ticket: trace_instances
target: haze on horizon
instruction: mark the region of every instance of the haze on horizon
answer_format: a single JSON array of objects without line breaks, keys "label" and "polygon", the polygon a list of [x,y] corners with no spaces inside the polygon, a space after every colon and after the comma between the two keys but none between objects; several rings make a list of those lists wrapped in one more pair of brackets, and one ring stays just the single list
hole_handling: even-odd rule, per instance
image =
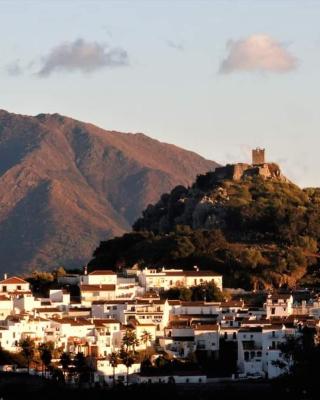
[{"label": "haze on horizon", "polygon": [[142,132],[161,141],[172,143],[191,150],[220,163],[250,161],[250,148],[258,146],[266,148],[268,161],[278,162],[287,176],[301,186],[320,186],[319,128],[320,80],[320,1],[277,0],[263,1],[177,1],[67,1],[5,1],[0,2],[0,86],[0,108],[21,114],[58,113],[96,124],[106,129],[128,132]]}]

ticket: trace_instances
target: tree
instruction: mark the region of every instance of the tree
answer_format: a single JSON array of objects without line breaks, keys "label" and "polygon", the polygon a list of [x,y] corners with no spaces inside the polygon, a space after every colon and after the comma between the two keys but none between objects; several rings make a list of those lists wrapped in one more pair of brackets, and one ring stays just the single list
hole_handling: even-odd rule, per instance
[{"label": "tree", "polygon": [[64,375],[65,378],[66,376],[66,374],[69,369],[69,367],[71,363],[71,358],[69,354],[70,353],[64,352],[61,355],[60,360],[60,364],[61,364]]},{"label": "tree", "polygon": [[120,352],[120,356],[124,365],[126,366],[127,370],[127,384],[128,386],[129,378],[129,368],[131,367],[135,360],[135,346],[139,345],[139,341],[136,336],[136,334],[133,330],[129,329],[127,329],[122,339],[122,346]]},{"label": "tree", "polygon": [[26,339],[21,339],[19,343],[19,347],[20,346],[22,350],[21,351],[23,355],[26,358],[27,362],[28,375],[30,371],[30,364],[34,356],[35,352],[35,342],[29,337],[24,338]]},{"label": "tree", "polygon": [[221,291],[217,286],[214,281],[210,282],[206,282],[200,285],[192,287],[191,289],[192,293],[192,300],[195,301],[200,301],[198,300],[204,301],[204,300],[209,302],[216,301],[223,301],[224,299],[223,293]]},{"label": "tree", "polygon": [[174,300],[190,301],[192,297],[192,293],[191,289],[184,287],[173,287],[162,293],[162,297],[167,299]]},{"label": "tree", "polygon": [[85,356],[84,355],[82,352],[78,352],[74,358],[73,362],[75,367],[75,371],[77,372],[79,379],[79,383],[80,383],[88,370],[88,368]]},{"label": "tree", "polygon": [[146,358],[147,348],[148,344],[152,341],[152,337],[151,333],[145,330],[144,330],[140,338],[142,343],[145,345],[145,356]]},{"label": "tree", "polygon": [[39,353],[40,351],[40,356],[42,363],[42,372],[44,368],[45,370],[45,375],[51,363],[52,359],[52,353],[54,346],[52,342],[47,342],[45,343],[41,343],[38,347]]},{"label": "tree", "polygon": [[56,279],[59,277],[64,276],[68,273],[65,270],[63,266],[61,266],[59,267],[54,271],[54,275]]},{"label": "tree", "polygon": [[317,398],[320,378],[319,366],[320,358],[320,345],[314,341],[316,332],[314,328],[303,327],[299,336],[289,336],[286,341],[280,344],[279,347],[282,353],[282,360],[275,361],[273,364],[282,369],[285,374],[280,382],[284,383],[289,386],[290,390],[298,393],[300,399],[301,393],[308,394],[308,398]]},{"label": "tree", "polygon": [[112,353],[108,355],[108,360],[113,369],[113,384],[115,387],[115,370],[118,365],[119,364],[121,360],[120,361],[120,356],[118,352],[112,352]]},{"label": "tree", "polygon": [[129,329],[127,329],[124,336],[123,335],[122,342],[125,347],[126,352],[127,351],[130,349],[133,349],[131,350],[135,351],[135,346],[137,346],[139,345],[139,341],[136,336],[136,334],[133,330]]},{"label": "tree", "polygon": [[123,347],[120,352],[121,358],[124,365],[126,366],[127,370],[126,384],[128,387],[129,381],[129,370],[130,368],[133,364],[135,360],[133,351],[125,350]]}]

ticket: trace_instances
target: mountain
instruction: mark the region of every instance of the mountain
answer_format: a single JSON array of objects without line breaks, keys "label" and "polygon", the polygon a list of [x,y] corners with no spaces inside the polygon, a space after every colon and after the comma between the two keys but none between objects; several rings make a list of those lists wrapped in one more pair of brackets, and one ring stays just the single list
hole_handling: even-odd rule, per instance
[{"label": "mountain", "polygon": [[213,169],[218,165],[214,162],[209,161],[192,152],[152,139],[141,133],[133,134],[102,130],[96,126],[56,114],[40,114],[36,116],[26,116],[0,111],[0,237],[1,271],[13,273],[20,272],[28,268],[44,268],[49,269],[62,265],[69,267],[79,267],[91,257],[94,249],[99,241],[128,231],[143,209],[150,203],[157,201],[162,193],[172,189],[177,184],[189,185],[197,174]]},{"label": "mountain", "polygon": [[91,269],[102,268],[104,264],[114,268],[124,265],[131,266],[135,264],[144,265],[182,267],[192,270],[194,265],[223,274],[225,286],[252,289],[263,289],[272,287],[293,286],[299,284],[314,284],[320,282],[320,256],[318,252],[320,241],[320,189],[302,189],[291,182],[282,174],[279,166],[273,163],[265,163],[257,165],[241,164],[228,165],[198,176],[193,185],[186,187],[179,185],[170,192],[162,195],[159,201],[144,210],[142,216],[133,225],[134,231],[121,237],[101,243],[89,265]]}]

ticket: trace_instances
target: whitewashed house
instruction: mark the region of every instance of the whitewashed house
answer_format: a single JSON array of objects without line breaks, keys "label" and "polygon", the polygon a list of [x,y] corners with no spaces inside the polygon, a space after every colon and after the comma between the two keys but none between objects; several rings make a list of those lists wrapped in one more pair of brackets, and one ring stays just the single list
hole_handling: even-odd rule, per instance
[{"label": "whitewashed house", "polygon": [[[121,382],[125,383],[127,378],[127,367],[123,364],[119,364],[115,369],[115,371],[106,358],[102,358],[97,360],[97,370],[94,375],[94,381],[101,384],[105,383],[109,385],[113,385],[113,373],[115,372],[115,378],[116,382]],[[140,373],[140,363],[134,363],[129,369],[129,382],[130,384],[136,374]],[[136,380],[133,381],[136,382]]]},{"label": "whitewashed house", "polygon": [[221,291],[222,289],[222,276],[216,274],[211,271],[200,270],[190,271],[185,271],[181,269],[163,269],[159,271],[156,269],[152,269],[144,268],[138,275],[140,285],[145,288],[146,291],[153,290],[168,290],[174,287],[189,287],[201,285],[203,283],[214,282]]},{"label": "whitewashed house", "polygon": [[54,306],[69,306],[70,304],[70,293],[64,289],[51,289],[49,292],[49,298],[52,304],[54,304]]},{"label": "whitewashed house", "polygon": [[0,321],[1,321],[5,320],[7,316],[13,313],[13,307],[14,309],[13,300],[10,296],[4,295],[0,295]]},{"label": "whitewashed house", "polygon": [[4,278],[0,283],[0,293],[7,293],[10,295],[27,293],[31,293],[30,290],[30,283],[21,278],[15,276],[11,277],[8,278],[6,273],[4,277]]},{"label": "whitewashed house", "polygon": [[117,275],[114,271],[110,270],[96,270],[88,274],[82,275],[80,279],[80,285],[84,284],[87,285],[116,285],[117,283]]},{"label": "whitewashed house", "polygon": [[292,314],[293,304],[293,296],[290,294],[272,294],[274,295],[269,295],[267,299],[265,304],[266,314],[267,319],[268,319],[272,317],[282,317],[280,318],[286,317]]},{"label": "whitewashed house", "polygon": [[81,284],[80,286],[81,304],[87,306],[91,306],[93,301],[102,300],[112,300],[116,298],[116,285],[112,284]]},{"label": "whitewashed house", "polygon": [[[255,375],[272,379],[288,371],[290,365],[290,361],[286,360],[281,351],[280,344],[284,342],[288,336],[297,334],[297,330],[292,327],[287,327],[283,324],[274,325],[270,323],[269,325],[249,327],[244,327],[238,330],[238,364],[239,372],[248,377]],[[280,369],[279,364],[280,360],[284,367]]]}]

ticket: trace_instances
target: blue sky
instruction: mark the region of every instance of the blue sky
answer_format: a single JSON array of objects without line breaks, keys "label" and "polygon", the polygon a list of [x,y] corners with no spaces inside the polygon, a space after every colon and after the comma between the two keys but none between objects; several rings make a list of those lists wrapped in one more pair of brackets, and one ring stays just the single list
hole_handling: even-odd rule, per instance
[{"label": "blue sky", "polygon": [[0,108],[13,112],[33,115],[44,112],[56,112],[94,123],[104,128],[129,132],[142,132],[157,139],[184,147],[221,163],[243,161],[250,159],[250,148],[257,146],[266,147],[269,161],[279,162],[287,176],[302,186],[320,186],[320,134],[320,1],[261,0],[241,1],[170,0],[130,1],[2,1],[0,6]]}]

